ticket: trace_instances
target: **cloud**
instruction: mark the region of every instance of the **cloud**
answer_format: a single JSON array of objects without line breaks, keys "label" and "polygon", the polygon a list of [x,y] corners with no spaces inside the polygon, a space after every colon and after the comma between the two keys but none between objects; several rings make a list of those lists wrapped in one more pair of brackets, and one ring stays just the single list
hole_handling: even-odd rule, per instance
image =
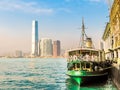
[{"label": "cloud", "polygon": [[52,8],[48,8],[44,7],[45,8],[39,6],[43,6],[41,5],[40,5],[36,2],[27,2],[20,0],[0,0],[0,10],[14,11],[18,10],[16,11],[21,11],[29,13],[44,14],[49,14],[54,12],[54,11]]}]

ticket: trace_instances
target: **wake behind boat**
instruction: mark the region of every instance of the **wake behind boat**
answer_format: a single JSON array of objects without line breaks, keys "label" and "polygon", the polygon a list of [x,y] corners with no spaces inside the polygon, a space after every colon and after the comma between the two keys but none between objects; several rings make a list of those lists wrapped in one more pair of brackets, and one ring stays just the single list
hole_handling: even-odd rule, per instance
[{"label": "wake behind boat", "polygon": [[[96,82],[102,81],[106,79],[107,79],[108,74],[109,72],[110,67],[111,69],[111,62],[109,61],[103,61],[103,55],[102,50],[98,50],[94,48],[92,43],[92,39],[87,37],[86,33],[85,35],[84,21],[82,24],[82,36],[81,47],[68,50],[67,69],[68,69],[67,74],[69,76],[73,79],[79,84],[83,84],[87,83]],[[86,35],[86,39],[84,39],[85,37]]]}]

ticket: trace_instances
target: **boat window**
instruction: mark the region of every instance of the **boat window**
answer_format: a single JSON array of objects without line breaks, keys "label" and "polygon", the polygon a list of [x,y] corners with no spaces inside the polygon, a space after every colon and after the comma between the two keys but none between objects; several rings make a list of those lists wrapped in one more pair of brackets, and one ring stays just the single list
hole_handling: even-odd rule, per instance
[{"label": "boat window", "polygon": [[77,63],[77,68],[80,68],[80,63]]},{"label": "boat window", "polygon": [[90,63],[86,63],[86,68],[90,68]]}]

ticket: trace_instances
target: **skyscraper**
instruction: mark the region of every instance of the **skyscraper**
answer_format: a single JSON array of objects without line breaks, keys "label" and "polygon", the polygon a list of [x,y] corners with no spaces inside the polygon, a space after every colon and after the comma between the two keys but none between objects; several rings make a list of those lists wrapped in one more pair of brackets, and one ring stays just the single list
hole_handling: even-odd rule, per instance
[{"label": "skyscraper", "polygon": [[48,38],[42,38],[40,41],[40,52],[42,57],[47,57],[52,56],[52,40]]},{"label": "skyscraper", "polygon": [[55,57],[60,56],[60,49],[61,51],[60,45],[60,41],[58,40],[56,41],[54,41],[53,44],[53,56]]},{"label": "skyscraper", "polygon": [[34,21],[36,20],[32,21],[32,53],[31,51],[32,55],[33,56],[37,56],[38,54],[38,21]]}]

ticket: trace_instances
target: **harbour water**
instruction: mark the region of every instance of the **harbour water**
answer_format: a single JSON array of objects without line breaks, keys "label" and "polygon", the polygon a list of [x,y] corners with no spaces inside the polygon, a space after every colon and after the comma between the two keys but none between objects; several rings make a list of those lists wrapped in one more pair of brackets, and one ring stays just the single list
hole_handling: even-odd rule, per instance
[{"label": "harbour water", "polygon": [[43,59],[37,58],[33,59],[29,58],[12,58],[8,59],[4,58],[1,58],[0,61],[0,90],[117,90],[117,89],[110,79],[109,80],[102,83],[91,85],[80,86],[77,84],[72,80],[65,74],[67,70],[66,65],[67,64],[66,59]]}]

